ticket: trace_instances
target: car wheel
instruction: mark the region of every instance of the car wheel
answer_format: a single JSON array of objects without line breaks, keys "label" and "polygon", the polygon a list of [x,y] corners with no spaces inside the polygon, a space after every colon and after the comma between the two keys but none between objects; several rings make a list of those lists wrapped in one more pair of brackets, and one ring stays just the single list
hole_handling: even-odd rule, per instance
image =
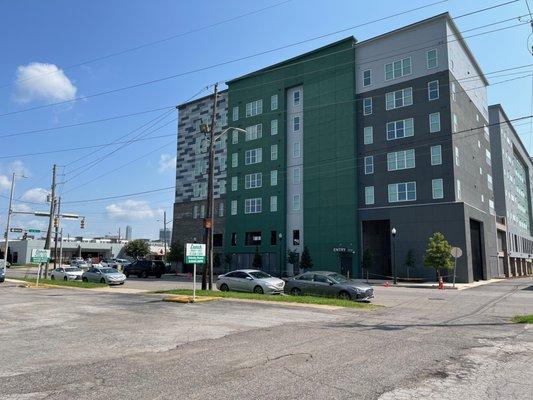
[{"label": "car wheel", "polygon": [[258,285],[254,287],[253,292],[257,294],[264,294],[264,291],[262,287]]},{"label": "car wheel", "polygon": [[55,276],[53,275],[51,275],[50,279],[53,280],[55,280]]},{"label": "car wheel", "polygon": [[160,279],[162,275],[159,273],[158,274],[157,273],[155,277],[159,279],[159,277]]},{"label": "car wheel", "polygon": [[144,278],[148,278],[149,276],[149,274],[146,270],[143,275]]},{"label": "car wheel", "polygon": [[130,275],[129,272],[124,272],[124,273],[127,279],[128,278],[129,278]]},{"label": "car wheel", "polygon": [[340,291],[338,295],[338,298],[344,300],[351,300],[351,297],[349,293],[345,291]]},{"label": "car wheel", "polygon": [[228,285],[224,283],[224,285],[223,283],[220,287],[220,290],[224,292],[228,292],[229,290],[229,289]]},{"label": "car wheel", "polygon": [[294,296],[300,296],[302,293],[301,289],[295,287],[290,290],[290,294]]},{"label": "car wheel", "polygon": [[86,277],[82,277],[82,281],[84,282],[88,282],[88,279]]},{"label": "car wheel", "polygon": [[68,281],[68,279],[65,275],[64,280],[64,281]]},{"label": "car wheel", "polygon": [[139,278],[142,278],[144,276],[142,275],[144,274],[141,273],[137,274],[138,279]]}]

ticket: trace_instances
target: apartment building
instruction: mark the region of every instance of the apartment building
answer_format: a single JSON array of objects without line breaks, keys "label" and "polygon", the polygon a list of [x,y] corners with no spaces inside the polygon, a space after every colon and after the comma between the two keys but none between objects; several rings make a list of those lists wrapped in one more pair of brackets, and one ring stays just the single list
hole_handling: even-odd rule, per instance
[{"label": "apartment building", "polygon": [[489,107],[490,132],[493,161],[493,173],[495,200],[495,208],[497,216],[497,229],[499,269],[507,276],[520,276],[532,274],[533,241],[532,232],[532,194],[531,183],[533,179],[533,163],[527,151],[501,105],[497,104]]}]

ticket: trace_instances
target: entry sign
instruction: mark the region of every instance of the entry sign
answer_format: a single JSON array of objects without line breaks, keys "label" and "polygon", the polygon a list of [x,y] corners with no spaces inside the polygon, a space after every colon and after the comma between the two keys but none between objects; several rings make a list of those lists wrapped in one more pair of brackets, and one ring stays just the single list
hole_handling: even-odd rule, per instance
[{"label": "entry sign", "polygon": [[458,247],[452,247],[451,250],[451,255],[456,259],[461,257],[462,255],[462,250]]},{"label": "entry sign", "polygon": [[197,243],[187,243],[185,251],[185,264],[206,264],[206,245]]},{"label": "entry sign", "polygon": [[31,262],[34,263],[44,263],[49,261],[50,255],[50,250],[40,249],[32,249],[31,258]]}]

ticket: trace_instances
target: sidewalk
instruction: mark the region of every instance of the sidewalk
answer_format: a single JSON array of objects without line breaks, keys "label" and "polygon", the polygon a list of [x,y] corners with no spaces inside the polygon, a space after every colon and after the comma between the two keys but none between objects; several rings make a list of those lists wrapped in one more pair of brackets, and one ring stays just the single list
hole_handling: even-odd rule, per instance
[{"label": "sidewalk", "polygon": [[[419,283],[413,282],[398,282],[395,286],[392,282],[392,280],[383,280],[369,279],[368,281],[370,285],[377,286],[385,286],[387,281],[390,285],[390,287],[417,288],[426,289],[438,289],[438,282],[423,282]],[[452,283],[444,283],[444,290],[463,290],[485,285],[498,282],[505,280],[506,279],[492,279],[488,280],[477,281],[470,283],[456,283],[454,288]],[[366,279],[360,280],[366,282]]]}]

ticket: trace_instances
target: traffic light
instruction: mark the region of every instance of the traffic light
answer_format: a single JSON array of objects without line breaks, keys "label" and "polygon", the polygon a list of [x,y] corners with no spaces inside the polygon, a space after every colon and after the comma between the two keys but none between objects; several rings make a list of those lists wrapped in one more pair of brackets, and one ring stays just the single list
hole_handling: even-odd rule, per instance
[{"label": "traffic light", "polygon": [[54,228],[58,228],[59,226],[59,219],[58,217],[54,217],[53,224]]},{"label": "traffic light", "polygon": [[80,223],[80,228],[83,229],[85,228],[85,218],[83,218],[85,217],[81,218]]}]

